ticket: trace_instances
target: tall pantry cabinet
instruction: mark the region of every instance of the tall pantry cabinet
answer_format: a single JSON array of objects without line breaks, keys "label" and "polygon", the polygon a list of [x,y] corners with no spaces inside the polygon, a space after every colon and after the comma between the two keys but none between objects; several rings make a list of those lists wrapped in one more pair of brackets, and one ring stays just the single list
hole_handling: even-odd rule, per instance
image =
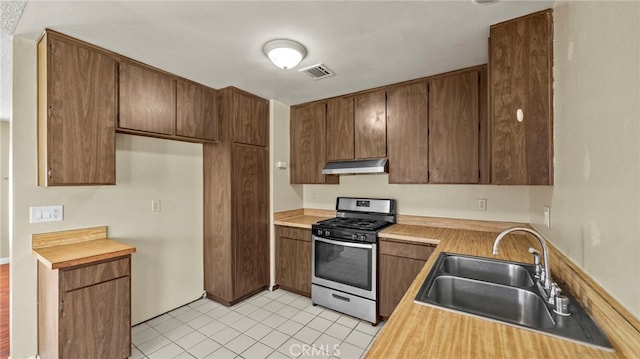
[{"label": "tall pantry cabinet", "polygon": [[232,87],[219,90],[218,102],[219,106],[218,143],[203,145],[204,199],[204,274],[205,288],[208,297],[226,305],[231,305],[250,295],[267,287],[269,283],[269,157],[268,140],[269,136],[268,101]]}]

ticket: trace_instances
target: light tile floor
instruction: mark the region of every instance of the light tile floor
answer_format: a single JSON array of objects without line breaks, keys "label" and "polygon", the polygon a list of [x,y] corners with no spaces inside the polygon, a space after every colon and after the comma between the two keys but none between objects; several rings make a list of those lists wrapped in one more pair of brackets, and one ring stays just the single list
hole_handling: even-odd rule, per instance
[{"label": "light tile floor", "polygon": [[227,307],[207,299],[201,299],[133,327],[132,332],[132,358],[164,359],[177,358],[240,358],[251,359],[274,358],[334,358],[355,359],[363,357],[384,323],[373,326],[369,323],[322,307],[312,305],[309,298],[279,289],[273,292],[264,291],[232,307]]}]

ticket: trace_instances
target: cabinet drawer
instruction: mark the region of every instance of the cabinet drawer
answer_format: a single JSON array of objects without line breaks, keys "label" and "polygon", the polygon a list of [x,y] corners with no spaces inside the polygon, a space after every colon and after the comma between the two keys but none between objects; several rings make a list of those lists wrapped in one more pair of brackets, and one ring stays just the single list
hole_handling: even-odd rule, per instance
[{"label": "cabinet drawer", "polygon": [[69,269],[62,271],[61,276],[61,291],[65,292],[103,282],[128,275],[130,274],[130,255],[119,259],[103,262],[82,267]]},{"label": "cabinet drawer", "polygon": [[426,261],[433,252],[435,248],[434,246],[427,244],[410,244],[408,243],[391,241],[386,239],[381,239],[379,242],[379,253],[381,254],[408,258],[422,260]]},{"label": "cabinet drawer", "polygon": [[311,231],[308,229],[304,229],[291,227],[281,226],[276,226],[276,237],[284,237],[294,239],[307,241],[311,241]]}]

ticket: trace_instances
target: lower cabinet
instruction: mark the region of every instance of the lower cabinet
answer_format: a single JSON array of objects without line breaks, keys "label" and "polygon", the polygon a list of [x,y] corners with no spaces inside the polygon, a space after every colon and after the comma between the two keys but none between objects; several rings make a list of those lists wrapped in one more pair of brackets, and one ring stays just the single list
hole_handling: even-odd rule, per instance
[{"label": "lower cabinet", "polygon": [[52,270],[38,261],[38,349],[40,358],[88,358],[119,359],[128,358],[131,353],[131,302],[130,255],[92,264]]},{"label": "lower cabinet", "polygon": [[433,253],[435,246],[430,244],[414,243],[385,238],[379,238],[379,291],[379,315],[384,318],[389,318],[413,281],[424,266],[429,256]]},{"label": "lower cabinet", "polygon": [[303,229],[281,226],[275,226],[276,242],[276,283],[283,289],[310,297],[311,293],[311,231],[307,229]]}]

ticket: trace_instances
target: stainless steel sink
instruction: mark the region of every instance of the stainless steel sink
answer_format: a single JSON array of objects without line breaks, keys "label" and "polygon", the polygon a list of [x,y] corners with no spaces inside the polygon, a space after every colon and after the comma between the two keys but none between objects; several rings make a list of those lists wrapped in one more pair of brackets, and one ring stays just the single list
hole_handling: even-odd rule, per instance
[{"label": "stainless steel sink", "polygon": [[443,272],[451,275],[512,286],[527,287],[532,287],[534,284],[530,273],[526,268],[526,264],[465,256],[458,255],[454,256],[446,256],[442,262],[440,268]]},{"label": "stainless steel sink", "polygon": [[565,316],[554,313],[552,306],[545,301],[534,281],[534,267],[530,264],[448,253],[441,253],[422,285],[415,298],[416,303],[487,319],[595,347],[609,351],[613,349],[603,332],[577,301],[566,291],[562,292],[571,300],[568,309],[571,316]]},{"label": "stainless steel sink", "polygon": [[426,299],[441,306],[516,324],[532,327],[547,328],[555,326],[555,322],[544,301],[541,297],[530,291],[514,287],[447,275],[441,275],[436,277],[426,295]]}]

